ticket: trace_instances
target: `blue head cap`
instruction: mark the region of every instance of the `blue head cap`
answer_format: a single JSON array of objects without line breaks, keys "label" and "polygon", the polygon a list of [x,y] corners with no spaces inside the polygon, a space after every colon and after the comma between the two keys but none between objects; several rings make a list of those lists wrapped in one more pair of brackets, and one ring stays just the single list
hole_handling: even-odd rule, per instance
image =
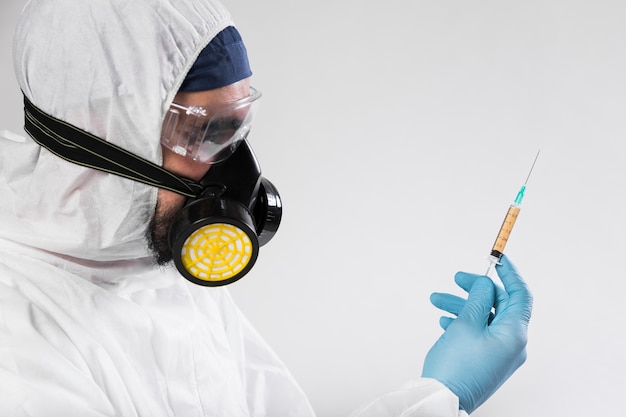
[{"label": "blue head cap", "polygon": [[216,35],[200,54],[188,73],[178,91],[187,92],[209,90],[226,86],[246,78],[252,75],[245,46],[239,33],[235,27],[229,26]]}]

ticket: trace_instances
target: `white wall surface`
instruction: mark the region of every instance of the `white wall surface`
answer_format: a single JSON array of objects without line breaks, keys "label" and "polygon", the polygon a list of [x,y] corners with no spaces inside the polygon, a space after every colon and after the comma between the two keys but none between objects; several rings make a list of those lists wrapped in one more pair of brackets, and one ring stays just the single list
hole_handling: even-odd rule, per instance
[{"label": "white wall surface", "polygon": [[[231,288],[241,307],[283,358],[307,392],[320,417],[345,416],[358,405],[419,375],[424,355],[439,336],[438,312],[427,300],[433,290],[463,294],[452,282],[456,270],[483,273],[487,256],[505,212],[525,178],[538,148],[542,151],[529,184],[521,214],[506,250],[534,291],[535,303],[526,364],[473,416],[488,417],[624,415],[623,395],[626,390],[626,327],[623,320],[625,242],[626,134],[626,4],[621,0],[438,1],[274,0],[260,1],[226,0],[246,41],[254,73],[253,83],[265,96],[251,140],[267,177],[279,187],[285,205],[283,223],[275,239],[263,248],[254,272]],[[0,92],[0,129],[21,127],[21,100],[11,66],[11,32],[24,1],[3,0],[0,9]]]}]

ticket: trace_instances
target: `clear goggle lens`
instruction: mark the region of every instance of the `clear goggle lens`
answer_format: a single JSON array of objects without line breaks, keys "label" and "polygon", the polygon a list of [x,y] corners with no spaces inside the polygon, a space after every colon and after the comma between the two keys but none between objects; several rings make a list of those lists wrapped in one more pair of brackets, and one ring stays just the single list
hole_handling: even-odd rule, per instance
[{"label": "clear goggle lens", "polygon": [[197,106],[185,107],[173,102],[164,119],[160,143],[177,154],[188,157],[196,161],[208,164],[216,163],[225,159],[235,151],[239,143],[245,139],[249,133],[262,94],[250,87],[250,95],[242,99],[217,106],[201,107]]}]

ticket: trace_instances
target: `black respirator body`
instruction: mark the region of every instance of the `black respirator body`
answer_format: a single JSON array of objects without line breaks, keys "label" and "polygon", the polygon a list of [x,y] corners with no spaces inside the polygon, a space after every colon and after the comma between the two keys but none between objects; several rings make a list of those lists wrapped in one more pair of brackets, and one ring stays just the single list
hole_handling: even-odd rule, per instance
[{"label": "black respirator body", "polygon": [[269,241],[277,231],[282,215],[282,203],[277,190],[270,181],[262,177],[259,164],[247,141],[243,140],[238,146],[235,152],[225,160],[212,166],[200,182],[204,191],[197,197],[188,199],[185,205],[174,219],[169,232],[169,243],[177,269],[187,279],[197,284],[209,286],[216,286],[228,284],[241,278],[251,269],[257,259],[259,248]]}]

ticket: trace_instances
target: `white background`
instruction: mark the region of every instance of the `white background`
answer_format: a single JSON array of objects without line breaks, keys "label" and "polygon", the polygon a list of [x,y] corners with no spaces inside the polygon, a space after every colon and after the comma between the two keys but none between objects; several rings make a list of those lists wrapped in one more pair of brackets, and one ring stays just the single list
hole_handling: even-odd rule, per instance
[{"label": "white background", "polygon": [[[624,415],[623,397],[626,390],[626,333],[623,316],[624,208],[626,184],[626,24],[626,4],[621,0],[438,1],[274,0],[260,1],[226,0],[248,47],[254,73],[253,84],[264,93],[262,109],[251,139],[266,176],[278,186],[284,201],[284,219],[277,237],[264,248],[252,274],[232,287],[241,307],[294,372],[321,417],[344,416],[360,404],[419,376],[425,353],[440,335],[439,313],[427,300],[433,290],[463,294],[452,282],[456,270],[484,273],[485,261],[506,210],[524,180],[537,150],[542,149],[520,215],[506,250],[534,291],[535,303],[526,363],[474,416],[483,417]],[[21,128],[21,96],[13,76],[10,51],[12,30],[24,1],[1,0],[0,128]]]}]

